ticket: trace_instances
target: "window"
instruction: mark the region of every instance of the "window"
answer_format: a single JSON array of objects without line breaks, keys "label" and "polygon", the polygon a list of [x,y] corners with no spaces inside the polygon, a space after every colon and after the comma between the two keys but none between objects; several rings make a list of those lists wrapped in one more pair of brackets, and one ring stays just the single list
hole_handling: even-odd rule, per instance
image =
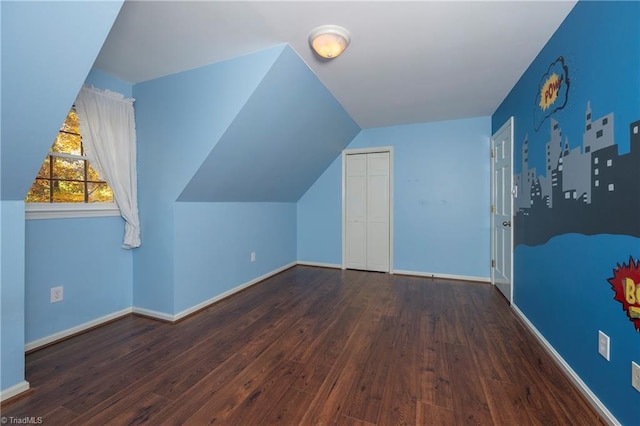
[{"label": "window", "polygon": [[[91,166],[84,152],[76,111],[73,107],[68,114],[54,142],[25,199],[27,214],[27,218],[39,218],[119,215],[117,208],[113,202],[113,193],[108,185]],[[73,211],[80,212],[75,214],[68,214]]]},{"label": "window", "polygon": [[602,125],[607,125],[608,123],[608,118],[603,118],[602,121]]},{"label": "window", "polygon": [[603,136],[603,130],[598,130],[596,133],[596,138],[599,138]]}]

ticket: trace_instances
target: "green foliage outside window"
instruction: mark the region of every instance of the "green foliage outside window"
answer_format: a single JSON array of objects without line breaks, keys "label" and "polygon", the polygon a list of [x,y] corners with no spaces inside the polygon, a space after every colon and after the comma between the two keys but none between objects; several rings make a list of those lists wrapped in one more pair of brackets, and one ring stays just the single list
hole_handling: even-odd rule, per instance
[{"label": "green foliage outside window", "polygon": [[84,154],[77,115],[75,109],[71,109],[52,146],[50,151],[37,175],[31,188],[25,199],[29,203],[113,203],[113,194],[108,185],[90,165]]}]

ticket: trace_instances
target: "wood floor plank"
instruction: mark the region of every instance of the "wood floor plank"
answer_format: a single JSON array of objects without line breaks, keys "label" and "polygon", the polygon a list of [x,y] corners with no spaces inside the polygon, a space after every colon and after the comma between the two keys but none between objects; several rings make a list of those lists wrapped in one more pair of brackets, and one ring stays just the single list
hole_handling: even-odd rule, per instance
[{"label": "wood floor plank", "polygon": [[482,378],[481,381],[483,387],[493,420],[493,424],[500,425],[513,425],[526,426],[535,424],[525,407],[520,393],[516,387],[509,382],[503,381],[497,381]]},{"label": "wood floor plank", "polygon": [[423,315],[420,319],[420,328],[418,360],[418,399],[424,403],[449,409],[453,409],[453,399],[444,343],[436,340],[434,329],[434,317],[427,315]]},{"label": "wood floor plank", "polygon": [[260,383],[256,387],[246,399],[233,410],[227,418],[222,418],[222,423],[244,425],[257,425],[264,424],[268,411],[264,408],[277,403],[286,393],[294,379],[298,375],[301,368],[300,364],[295,363],[285,359]]},{"label": "wood floor plank", "polygon": [[568,424],[604,424],[530,332],[521,323],[494,287],[483,284],[357,271],[299,266],[291,268],[172,325],[132,315],[26,355],[26,378],[33,389],[26,395],[1,405],[3,417],[41,416],[44,424],[86,425],[119,424],[180,425],[186,424],[283,425],[339,424],[364,426],[401,424],[420,425],[480,424],[511,425]]},{"label": "wood floor plank", "polygon": [[406,278],[398,281],[399,292],[398,301],[401,301],[400,313],[390,361],[391,365],[385,387],[378,423],[385,424],[412,425],[416,418],[416,406],[418,398],[418,383],[419,371],[416,367],[420,358],[419,353],[420,347],[416,344],[419,340],[421,320],[420,322],[422,299],[420,289],[415,286],[415,282]]},{"label": "wood floor plank", "polygon": [[345,344],[341,353],[335,361],[312,402],[302,422],[319,424],[332,422],[337,418],[345,413],[345,399],[358,379],[375,344],[376,337],[380,334],[381,324],[369,318],[358,322],[353,332]]},{"label": "wood floor plank", "polygon": [[359,375],[354,382],[345,400],[345,416],[371,423],[376,423],[380,412],[384,389],[391,360],[390,355],[393,350],[396,331],[396,319],[384,315],[380,320],[379,332],[373,338],[373,344],[367,358]]},{"label": "wood floor plank", "polygon": [[457,424],[471,424],[486,425],[493,424],[492,417],[480,378],[477,373],[477,368],[471,351],[468,346],[446,343],[445,350],[451,376],[452,393],[457,396],[453,402],[453,407],[455,419]]},{"label": "wood floor plank", "polygon": [[262,420],[262,424],[269,425],[299,425],[306,412],[307,408],[313,399],[314,395],[297,389],[293,387],[289,387],[279,401],[266,408],[266,414]]},{"label": "wood floor plank", "polygon": [[114,405],[92,416],[82,416],[69,425],[95,425],[97,426],[110,424],[119,425],[136,425],[146,423],[165,407],[169,403],[167,399],[153,393],[135,394],[135,398],[128,399],[126,405]]},{"label": "wood floor plank", "polygon": [[[419,402],[416,408],[416,418],[415,425],[430,425],[449,426],[453,426],[456,424],[453,410],[449,408],[445,408],[440,406],[435,406],[427,403]],[[516,426],[518,423],[514,423]]]}]

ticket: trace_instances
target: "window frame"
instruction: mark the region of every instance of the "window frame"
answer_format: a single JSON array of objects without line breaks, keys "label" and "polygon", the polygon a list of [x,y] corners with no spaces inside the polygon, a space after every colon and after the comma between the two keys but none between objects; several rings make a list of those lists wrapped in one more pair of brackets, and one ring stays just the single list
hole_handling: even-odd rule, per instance
[{"label": "window frame", "polygon": [[108,217],[121,216],[120,210],[115,202],[111,203],[29,203],[25,202],[25,217],[27,220],[40,219],[55,219],[78,218],[101,217]]},{"label": "window frame", "polygon": [[[81,141],[81,155],[59,152],[49,151],[47,156],[52,165],[53,157],[74,160],[79,160],[84,161],[84,171],[85,179],[77,182],[83,182],[85,186],[85,202],[29,202],[25,201],[25,219],[29,220],[38,219],[55,219],[121,216],[121,213],[115,201],[109,202],[93,202],[91,203],[86,201],[86,186],[88,182],[96,183],[100,183],[104,182],[108,185],[105,181],[95,182],[87,180],[87,173],[90,163],[84,152],[84,148]],[[78,136],[82,139],[82,135],[63,130],[61,126],[60,132]],[[68,114],[75,110],[75,104],[71,109]],[[48,180],[52,181],[51,175]]]}]

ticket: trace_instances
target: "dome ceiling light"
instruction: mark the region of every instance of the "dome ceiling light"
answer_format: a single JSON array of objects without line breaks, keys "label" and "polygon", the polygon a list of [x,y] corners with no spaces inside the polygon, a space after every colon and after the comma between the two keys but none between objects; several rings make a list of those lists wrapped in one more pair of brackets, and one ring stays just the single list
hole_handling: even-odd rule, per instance
[{"label": "dome ceiling light", "polygon": [[350,34],[346,29],[336,25],[324,25],[314,29],[309,36],[309,43],[316,54],[323,58],[332,59],[340,55],[346,49],[350,42]]}]

